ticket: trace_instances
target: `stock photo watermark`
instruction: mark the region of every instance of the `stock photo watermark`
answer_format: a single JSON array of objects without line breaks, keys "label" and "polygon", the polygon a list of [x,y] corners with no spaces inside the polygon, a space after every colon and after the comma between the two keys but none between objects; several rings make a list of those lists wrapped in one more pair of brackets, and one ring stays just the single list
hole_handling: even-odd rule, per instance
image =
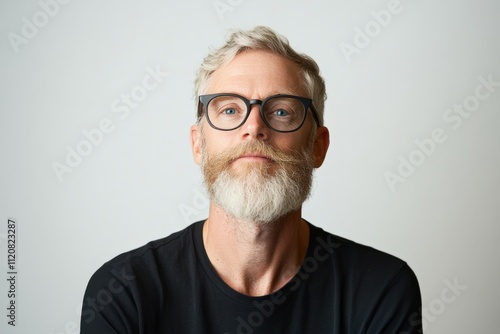
[{"label": "stock photo watermark", "polygon": [[182,217],[185,224],[186,225],[190,224],[191,222],[196,221],[202,218],[200,215],[205,215],[209,207],[209,200],[207,196],[200,190],[194,187],[192,189],[193,195],[191,203],[189,204],[182,203],[178,205],[178,209]]},{"label": "stock photo watermark", "polygon": [[135,280],[135,276],[127,273],[123,267],[120,272],[114,269],[110,272],[118,278],[110,278],[106,287],[99,290],[95,296],[86,298],[84,302],[88,307],[84,308],[82,312],[82,321],[89,323],[93,321],[98,313],[102,312],[107,306],[113,302],[115,296],[124,292],[126,287],[130,284],[131,281]]},{"label": "stock photo watermark", "polygon": [[19,237],[17,220],[13,218],[8,218],[6,223],[7,227],[6,242],[6,272],[7,290],[6,294],[7,298],[7,305],[6,309],[7,325],[15,327],[18,316],[18,310],[17,297],[19,293],[18,284],[19,279],[18,266],[18,257]]},{"label": "stock photo watermark", "polygon": [[[278,291],[270,295],[269,299],[260,302],[256,300],[252,303],[256,309],[245,316],[239,316],[235,319],[237,324],[235,334],[248,334],[253,333],[255,329],[263,325],[265,320],[273,315],[277,307],[285,302],[288,297],[282,291]],[[318,244],[313,251],[313,255],[305,258],[301,267],[290,283],[290,292],[296,291],[301,285],[305,281],[319,268],[320,263],[325,261],[331,257],[335,250],[342,245],[334,240],[329,234],[325,240],[320,237],[316,238]],[[224,334],[233,334],[228,332],[224,332]]]},{"label": "stock photo watermark", "polygon": [[[85,158],[89,156],[93,151],[103,143],[105,138],[115,130],[116,123],[111,118],[105,117],[100,120],[95,128],[89,129],[83,129],[81,133],[83,137],[75,146],[65,145],[66,155],[63,162],[53,161],[51,165],[54,172],[60,182],[63,182],[63,176],[68,173],[72,172],[81,165]],[[120,120],[125,120],[130,114],[131,110],[138,108],[141,102],[145,100],[151,92],[158,88],[165,78],[169,77],[169,73],[163,71],[158,64],[154,70],[150,65],[145,68],[146,73],[140,83],[134,86],[129,93],[123,93],[117,98],[112,101],[110,108],[112,113],[117,115]]]},{"label": "stock photo watermark", "polygon": [[345,42],[344,41],[339,44],[339,47],[348,64],[352,63],[352,57],[359,54],[370,45],[372,41],[380,35],[382,31],[390,25],[395,17],[402,13],[404,8],[400,0],[390,0],[387,4],[385,9],[373,10],[370,13],[370,19],[362,28],[357,25],[354,29],[354,35],[351,43]]},{"label": "stock photo watermark", "polygon": [[[384,178],[389,188],[392,192],[396,192],[396,186],[401,183],[414,174],[418,167],[422,166],[428,158],[438,150],[438,146],[448,140],[448,136],[444,127],[436,127],[430,133],[429,137],[414,140],[414,148],[410,153],[405,156],[401,155],[398,156],[398,166],[393,170],[388,170],[384,172]],[[477,85],[471,94],[462,99],[462,103],[454,103],[453,106],[445,110],[442,115],[443,122],[454,130],[458,130],[462,125],[464,120],[470,118],[479,108],[482,102],[490,98],[500,85],[500,82],[494,81],[492,73],[487,76],[479,76]]]},{"label": "stock photo watermark", "polygon": [[16,54],[20,52],[20,46],[27,44],[39,34],[40,30],[46,26],[60,11],[63,5],[67,4],[72,0],[42,0],[38,2],[39,9],[29,18],[24,15],[21,19],[22,25],[20,29],[20,34],[14,32],[10,32],[6,35],[13,50]]},{"label": "stock photo watermark", "polygon": [[[135,276],[128,274],[123,267],[121,271],[113,269],[111,272],[115,277],[111,278],[105,287],[97,291],[94,296],[85,297],[84,304],[81,303],[77,305],[75,312],[79,320],[69,321],[64,325],[62,331],[56,331],[55,334],[79,334],[81,329],[80,325],[80,321],[87,323],[93,322],[97,315],[112,303],[117,295],[123,293],[131,281],[135,280]],[[50,332],[49,334],[54,334],[54,332]],[[84,309],[83,305],[87,305]]]},{"label": "stock photo watermark", "polygon": [[242,0],[216,0],[213,2],[213,6],[219,18],[223,21],[225,18],[225,13],[229,12],[233,12],[237,6],[238,6],[244,1]]},{"label": "stock photo watermark", "polygon": [[[426,307],[422,307],[422,309],[410,315],[409,322],[412,326],[417,327],[422,326],[422,331],[419,330],[420,334],[428,328],[429,324],[435,322],[440,315],[442,315],[451,304],[455,303],[458,298],[467,288],[467,286],[459,283],[458,278],[454,278],[452,282],[446,278],[443,282],[445,286],[441,291],[438,297],[432,299]],[[406,331],[399,334],[409,334]]]}]

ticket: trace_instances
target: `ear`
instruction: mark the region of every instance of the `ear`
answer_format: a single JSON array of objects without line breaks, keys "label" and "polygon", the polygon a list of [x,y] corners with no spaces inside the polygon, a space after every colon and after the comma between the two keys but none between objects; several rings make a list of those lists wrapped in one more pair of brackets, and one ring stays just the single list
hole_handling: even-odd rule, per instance
[{"label": "ear", "polygon": [[191,126],[190,131],[190,135],[192,151],[194,160],[198,165],[201,164],[202,160],[201,141],[201,130],[200,125],[196,124]]},{"label": "ear", "polygon": [[330,143],[329,136],[329,132],[327,128],[323,126],[319,126],[317,130],[316,135],[314,142],[314,146],[313,150],[314,156],[314,167],[319,168],[323,163]]}]

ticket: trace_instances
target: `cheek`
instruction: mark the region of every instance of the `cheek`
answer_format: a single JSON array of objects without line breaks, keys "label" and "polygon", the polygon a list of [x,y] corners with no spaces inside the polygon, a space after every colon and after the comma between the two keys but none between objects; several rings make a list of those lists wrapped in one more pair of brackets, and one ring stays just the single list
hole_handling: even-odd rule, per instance
[{"label": "cheek", "polygon": [[270,142],[270,144],[281,151],[285,152],[296,151],[300,151],[308,146],[309,141],[309,137],[302,133],[298,133],[291,133],[284,135],[286,136],[281,136],[275,140]]},{"label": "cheek", "polygon": [[200,150],[202,157],[210,157],[217,156],[218,154],[227,150],[234,145],[229,145],[234,142],[233,140],[212,134],[206,134],[201,141]]}]

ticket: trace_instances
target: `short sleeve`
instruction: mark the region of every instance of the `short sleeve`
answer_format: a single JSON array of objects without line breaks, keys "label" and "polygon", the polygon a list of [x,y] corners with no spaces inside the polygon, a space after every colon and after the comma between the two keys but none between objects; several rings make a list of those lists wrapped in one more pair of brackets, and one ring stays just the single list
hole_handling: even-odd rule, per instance
[{"label": "short sleeve", "polygon": [[139,333],[138,328],[138,320],[137,309],[132,288],[135,277],[124,268],[116,269],[105,264],[94,273],[90,280],[86,289],[83,301],[81,320],[81,334],[126,334]]},{"label": "short sleeve", "polygon": [[393,279],[380,296],[378,303],[365,327],[364,333],[384,333],[407,334],[418,334],[422,333],[421,305],[421,296],[418,281],[414,273],[409,266],[405,263],[399,272]]}]

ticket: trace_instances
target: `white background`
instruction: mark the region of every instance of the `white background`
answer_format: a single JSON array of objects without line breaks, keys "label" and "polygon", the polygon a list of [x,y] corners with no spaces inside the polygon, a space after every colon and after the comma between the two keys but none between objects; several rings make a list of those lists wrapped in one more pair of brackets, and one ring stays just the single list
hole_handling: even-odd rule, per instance
[{"label": "white background", "polygon": [[[480,77],[500,83],[500,5],[496,0],[458,1],[401,0],[398,11],[384,27],[376,22],[372,13],[387,9],[390,1],[264,1],[220,0],[229,4],[224,13],[218,13],[212,0],[184,1],[72,1],[53,10],[52,16],[45,15],[39,1],[3,1],[0,7],[0,91],[0,238],[1,244],[0,333],[77,333],[83,292],[91,275],[100,265],[116,255],[172,233],[206,216],[207,206],[199,193],[203,191],[200,173],[191,156],[187,129],[195,120],[195,104],[192,97],[194,74],[210,47],[221,46],[229,27],[250,28],[261,23],[288,37],[293,47],[312,56],[319,64],[327,84],[326,123],[331,133],[331,146],[325,164],[316,174],[313,196],[305,205],[303,217],[331,232],[404,258],[416,272],[422,289],[426,333],[493,333],[498,331],[499,292],[500,182],[500,89],[498,85],[455,130],[443,117],[454,104],[471,103]],[[6,228],[8,216],[16,219],[18,226],[18,316],[16,328],[7,325]],[[58,179],[52,163],[66,164],[67,147],[74,149],[86,139],[82,131],[95,129],[103,119],[109,119],[114,127],[77,166]],[[126,118],[112,111],[111,103],[141,86],[148,67],[170,73]],[[419,162],[413,172],[391,190],[384,173],[397,173],[401,157]],[[415,141],[427,138],[439,127],[447,140],[436,145],[428,156],[420,153]],[[366,46],[361,43],[358,30],[372,29]],[[361,46],[347,58],[340,45]],[[27,21],[41,25],[30,35],[24,27]],[[456,294],[446,288],[454,281],[461,287]],[[24,43],[11,42],[15,33]]]}]

